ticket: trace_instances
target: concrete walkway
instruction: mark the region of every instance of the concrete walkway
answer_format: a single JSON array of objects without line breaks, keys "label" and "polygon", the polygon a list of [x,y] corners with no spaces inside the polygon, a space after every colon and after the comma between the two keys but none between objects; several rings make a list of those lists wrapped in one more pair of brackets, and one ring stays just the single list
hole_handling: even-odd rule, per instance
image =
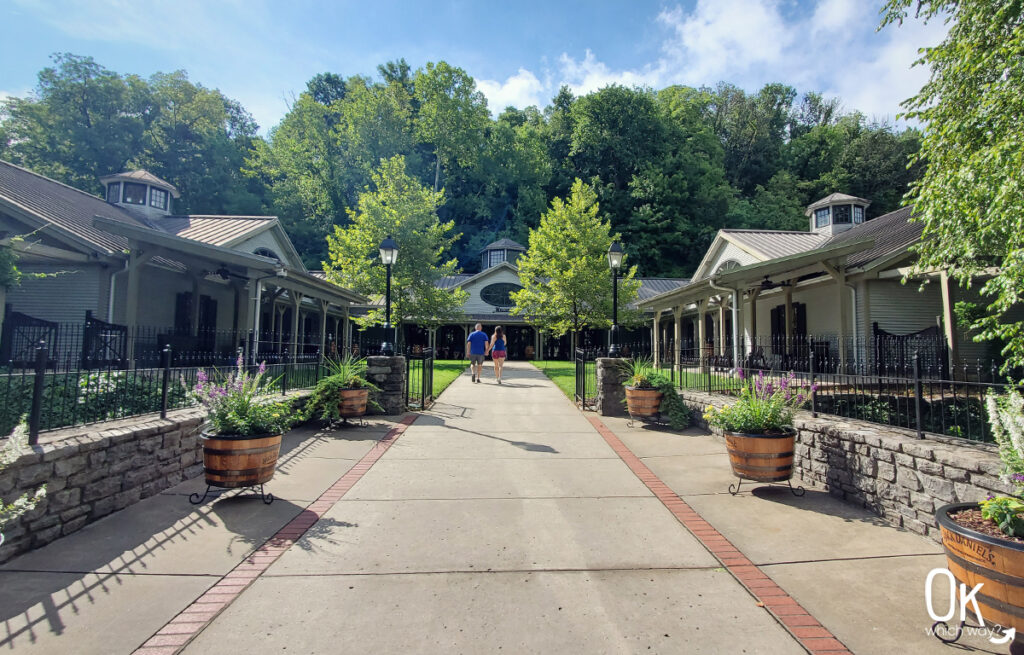
[{"label": "concrete walkway", "polygon": [[187,647],[185,653],[213,653],[227,643],[240,652],[461,652],[466,653],[753,652],[750,634],[756,634],[757,653],[798,653],[803,651],[734,581],[630,471],[558,389],[532,365],[512,364],[501,387],[490,378],[474,386],[466,374],[455,382],[431,412],[419,418],[352,490],[326,514],[330,528],[308,535],[286,553]]},{"label": "concrete walkway", "polygon": [[[175,639],[174,625],[196,631],[183,652],[316,653],[359,652],[404,653],[797,653],[814,652],[904,653],[953,651],[924,634],[923,575],[943,561],[935,544],[877,523],[869,515],[812,490],[801,500],[767,488],[733,497],[725,491],[732,479],[720,440],[698,431],[676,434],[627,427],[625,420],[585,418],[543,374],[529,364],[511,362],[501,387],[488,374],[481,385],[471,383],[468,372],[453,383],[432,410],[416,418],[400,437],[393,424],[378,421],[372,428],[338,433],[294,432],[271,491],[283,498],[269,507],[245,498],[225,498],[196,511],[183,498],[202,482],[187,483],[0,567],[0,605],[8,637],[0,645],[26,652],[130,653],[147,641],[146,655],[176,653],[186,638]],[[781,620],[799,603],[810,622]]]}]

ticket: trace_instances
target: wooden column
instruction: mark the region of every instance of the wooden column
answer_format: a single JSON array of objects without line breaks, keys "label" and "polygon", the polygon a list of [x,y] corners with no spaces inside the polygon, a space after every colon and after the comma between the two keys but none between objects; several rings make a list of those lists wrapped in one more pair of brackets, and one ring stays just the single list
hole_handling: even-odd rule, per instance
[{"label": "wooden column", "polygon": [[320,327],[319,351],[322,358],[326,353],[326,342],[327,322],[329,302],[320,299],[321,318]]},{"label": "wooden column", "polygon": [[948,274],[943,270],[940,275],[940,286],[943,309],[943,327],[948,350],[948,364],[951,369],[959,364],[960,360],[956,319],[954,313],[954,302],[953,291]]},{"label": "wooden column", "polygon": [[726,318],[726,312],[725,299],[723,298],[719,302],[718,317],[718,335],[717,354],[723,356],[726,354],[726,336],[727,334],[725,316]]},{"label": "wooden column", "polygon": [[655,368],[660,367],[660,318],[661,310],[655,308],[652,329],[652,357]]},{"label": "wooden column", "polygon": [[128,350],[127,357],[130,363],[134,360],[134,349],[138,331],[138,311],[139,291],[143,269],[142,268],[152,257],[133,246],[130,252],[127,276],[125,321],[128,329]]},{"label": "wooden column", "polygon": [[300,317],[300,308],[303,296],[293,290],[289,290],[289,296],[291,297],[292,309],[291,357],[293,362],[297,361],[297,357]]},{"label": "wooden column", "polygon": [[705,345],[707,337],[706,332],[706,310],[708,301],[705,299],[697,302],[697,352],[698,364],[703,367],[705,360]]},{"label": "wooden column", "polygon": [[757,318],[757,300],[760,294],[760,288],[754,288],[750,293],[749,300],[750,310],[750,344],[749,353],[753,354],[758,345]]},{"label": "wooden column", "polygon": [[673,310],[674,326],[674,340],[675,344],[673,356],[674,365],[678,368],[681,364],[681,350],[682,328],[681,323],[683,308],[681,305]]}]

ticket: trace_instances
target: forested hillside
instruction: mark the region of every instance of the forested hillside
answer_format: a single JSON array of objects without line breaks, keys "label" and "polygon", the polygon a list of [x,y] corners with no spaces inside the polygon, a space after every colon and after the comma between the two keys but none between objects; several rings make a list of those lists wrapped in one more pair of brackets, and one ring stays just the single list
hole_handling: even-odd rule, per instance
[{"label": "forested hillside", "polygon": [[446,201],[438,213],[463,233],[455,252],[467,271],[477,271],[477,251],[502,235],[524,242],[553,197],[566,197],[575,178],[582,178],[595,188],[601,206],[644,276],[684,276],[692,272],[719,227],[807,229],[802,209],[810,202],[835,190],[871,199],[869,218],[893,210],[921,167],[907,168],[908,156],[920,148],[921,132],[875,123],[835,101],[776,82],[752,94],[727,83],[698,89],[676,86],[655,90],[612,86],[578,97],[564,86],[546,108],[490,108],[467,72],[441,61],[414,70],[403,60],[382,64],[373,75],[318,74],[295,100],[286,116],[263,137],[248,112],[238,103],[189,79],[183,71],[143,78],[110,71],[88,57],[63,54],[41,73],[34,94],[0,103],[0,157],[88,191],[98,192],[100,175],[141,167],[175,184],[183,193],[175,208],[180,213],[278,214],[310,268],[319,268],[327,252],[325,237],[334,225],[343,225],[381,159],[404,154],[409,171],[425,184],[444,189]]}]

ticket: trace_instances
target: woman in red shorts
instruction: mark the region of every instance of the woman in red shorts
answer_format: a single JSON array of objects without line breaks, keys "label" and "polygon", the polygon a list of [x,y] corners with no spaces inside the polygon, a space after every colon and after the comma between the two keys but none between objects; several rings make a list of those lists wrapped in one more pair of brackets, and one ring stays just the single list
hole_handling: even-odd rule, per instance
[{"label": "woman in red shorts", "polygon": [[489,344],[489,350],[494,364],[495,376],[499,385],[502,383],[502,368],[507,355],[506,344],[502,327],[496,327]]}]

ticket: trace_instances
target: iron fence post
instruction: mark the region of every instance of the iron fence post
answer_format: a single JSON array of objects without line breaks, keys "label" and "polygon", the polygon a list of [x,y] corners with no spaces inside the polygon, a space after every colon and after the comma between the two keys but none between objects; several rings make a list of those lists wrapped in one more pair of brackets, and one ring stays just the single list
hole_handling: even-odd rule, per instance
[{"label": "iron fence post", "polygon": [[160,416],[162,420],[167,418],[168,400],[171,360],[171,347],[168,343],[161,353],[162,380]]},{"label": "iron fence post", "polygon": [[287,393],[290,361],[287,348],[283,349],[283,356],[284,364],[283,373],[281,379],[281,392],[284,397]]},{"label": "iron fence post", "polygon": [[32,398],[29,417],[29,435],[28,442],[30,446],[38,443],[41,421],[42,402],[45,386],[45,374],[47,359],[47,351],[45,341],[40,340],[35,350],[35,373]]},{"label": "iron fence post", "polygon": [[920,368],[919,354],[916,349],[912,358],[913,365],[914,387],[914,401],[917,438],[924,439],[922,420],[922,386]]},{"label": "iron fence post", "polygon": [[817,418],[816,399],[817,394],[815,385],[816,379],[816,359],[813,355],[809,358],[810,390],[810,404],[812,417]]}]

